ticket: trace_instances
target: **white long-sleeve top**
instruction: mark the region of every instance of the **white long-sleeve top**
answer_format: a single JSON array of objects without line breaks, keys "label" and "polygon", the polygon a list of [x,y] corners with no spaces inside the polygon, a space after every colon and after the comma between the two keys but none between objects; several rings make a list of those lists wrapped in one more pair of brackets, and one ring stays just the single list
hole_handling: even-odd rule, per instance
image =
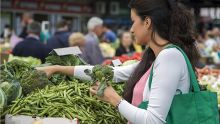
[{"label": "white long-sleeve top", "polygon": [[[160,52],[156,59],[154,63],[153,72],[153,78],[151,88],[149,91],[148,84],[148,79],[145,86],[143,94],[143,101],[145,100],[149,101],[148,107],[146,110],[136,107],[124,100],[120,103],[118,107],[119,111],[127,120],[133,124],[162,124],[166,123],[166,118],[172,102],[173,98],[179,89],[183,93],[188,93],[190,85],[190,79],[186,63],[183,56],[180,51],[175,48],[171,48],[169,49],[165,49]],[[136,63],[128,66],[118,67],[114,67],[114,81],[119,82],[128,80],[128,79],[138,64]],[[92,71],[93,66],[76,66],[74,70],[74,76],[82,79],[91,80],[91,78],[84,73],[84,69],[91,69]]]}]

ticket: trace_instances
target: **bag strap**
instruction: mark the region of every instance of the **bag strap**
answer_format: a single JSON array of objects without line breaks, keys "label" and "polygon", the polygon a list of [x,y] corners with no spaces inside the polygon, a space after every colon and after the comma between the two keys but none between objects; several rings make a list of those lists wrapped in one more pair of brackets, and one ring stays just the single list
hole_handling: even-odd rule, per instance
[{"label": "bag strap", "polygon": [[[194,90],[195,92],[199,92],[200,90],[196,76],[191,64],[187,56],[183,50],[179,47],[173,44],[169,44],[165,46],[164,49],[173,48],[177,48],[182,54],[183,55],[186,62],[187,66],[190,76],[190,84]],[[151,89],[151,87],[153,76],[153,68],[154,64],[153,62],[152,67],[149,78],[149,89]]]}]

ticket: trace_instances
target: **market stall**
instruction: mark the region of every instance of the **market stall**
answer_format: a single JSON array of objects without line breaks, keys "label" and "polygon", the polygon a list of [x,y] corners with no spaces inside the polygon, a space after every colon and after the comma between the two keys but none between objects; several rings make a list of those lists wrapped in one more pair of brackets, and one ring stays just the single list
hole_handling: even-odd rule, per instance
[{"label": "market stall", "polygon": [[[46,63],[42,64],[38,63],[39,60],[32,58],[14,57],[10,57],[10,61],[1,65],[0,101],[1,117],[2,122],[8,123],[13,122],[17,123],[22,122],[23,124],[27,122],[25,118],[31,118],[32,123],[36,121],[44,122],[46,118],[47,119],[67,119],[70,121],[75,122],[82,124],[96,123],[103,124],[103,123],[107,124],[113,122],[119,124],[126,123],[126,121],[119,113],[116,109],[109,104],[99,100],[95,97],[90,94],[89,89],[92,84],[92,82],[77,79],[70,76],[59,74],[55,74],[48,78],[44,72],[38,71],[34,67],[49,65],[65,65],[67,66],[82,65],[85,63],[77,56],[73,55],[69,55],[59,56],[53,53],[46,58]],[[102,79],[108,75],[113,75],[112,70],[107,66],[97,66],[96,69],[91,72],[87,72],[93,77],[94,80],[100,80],[100,82],[109,82],[121,95],[123,87],[123,84],[115,84],[111,83],[112,77],[114,76],[109,77],[109,81]],[[102,94],[104,89],[100,90],[100,94]],[[106,88],[107,84],[106,84],[101,85]],[[97,73],[100,75],[92,75]]]}]

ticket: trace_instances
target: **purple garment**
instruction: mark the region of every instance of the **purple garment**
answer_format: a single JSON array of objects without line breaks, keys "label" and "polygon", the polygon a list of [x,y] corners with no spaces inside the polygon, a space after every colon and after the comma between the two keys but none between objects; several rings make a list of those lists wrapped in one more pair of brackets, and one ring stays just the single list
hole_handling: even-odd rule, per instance
[{"label": "purple garment", "polygon": [[22,40],[24,39],[20,38],[14,34],[13,34],[10,39],[10,45],[13,50],[14,48],[19,42],[24,41]]},{"label": "purple garment", "polygon": [[104,60],[104,58],[102,54],[98,43],[98,39],[95,34],[91,33],[89,33],[85,36],[86,40],[86,41],[84,49],[82,58],[89,64],[94,65],[101,64]]}]

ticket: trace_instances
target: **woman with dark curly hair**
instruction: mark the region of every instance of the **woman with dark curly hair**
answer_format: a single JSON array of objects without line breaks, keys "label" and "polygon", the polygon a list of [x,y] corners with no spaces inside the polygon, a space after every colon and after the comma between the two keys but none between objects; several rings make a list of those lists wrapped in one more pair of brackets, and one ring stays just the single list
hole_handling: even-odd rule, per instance
[{"label": "woman with dark curly hair", "polygon": [[[181,5],[174,2],[170,2],[169,0],[132,0],[129,5],[131,9],[131,19],[133,24],[130,30],[134,35],[138,44],[143,45],[147,45],[149,46],[145,51],[142,59],[138,65],[134,69],[132,74],[126,84],[123,99],[114,91],[112,87],[108,87],[105,91],[104,95],[101,99],[111,103],[113,105],[118,107],[120,113],[130,122],[136,124],[162,124],[166,123],[166,119],[174,96],[180,91],[184,94],[189,92],[190,84],[190,79],[186,63],[183,56],[179,50],[175,48],[165,49],[163,48],[169,44],[174,44],[180,47],[186,53],[192,64],[194,66],[199,57],[194,43],[193,34],[193,19],[191,13]],[[151,90],[148,87],[149,75],[151,68],[153,68],[153,76]],[[149,102],[146,110],[138,108],[138,105],[144,100]],[[96,95],[97,90],[97,86],[93,86],[90,91]]]}]

